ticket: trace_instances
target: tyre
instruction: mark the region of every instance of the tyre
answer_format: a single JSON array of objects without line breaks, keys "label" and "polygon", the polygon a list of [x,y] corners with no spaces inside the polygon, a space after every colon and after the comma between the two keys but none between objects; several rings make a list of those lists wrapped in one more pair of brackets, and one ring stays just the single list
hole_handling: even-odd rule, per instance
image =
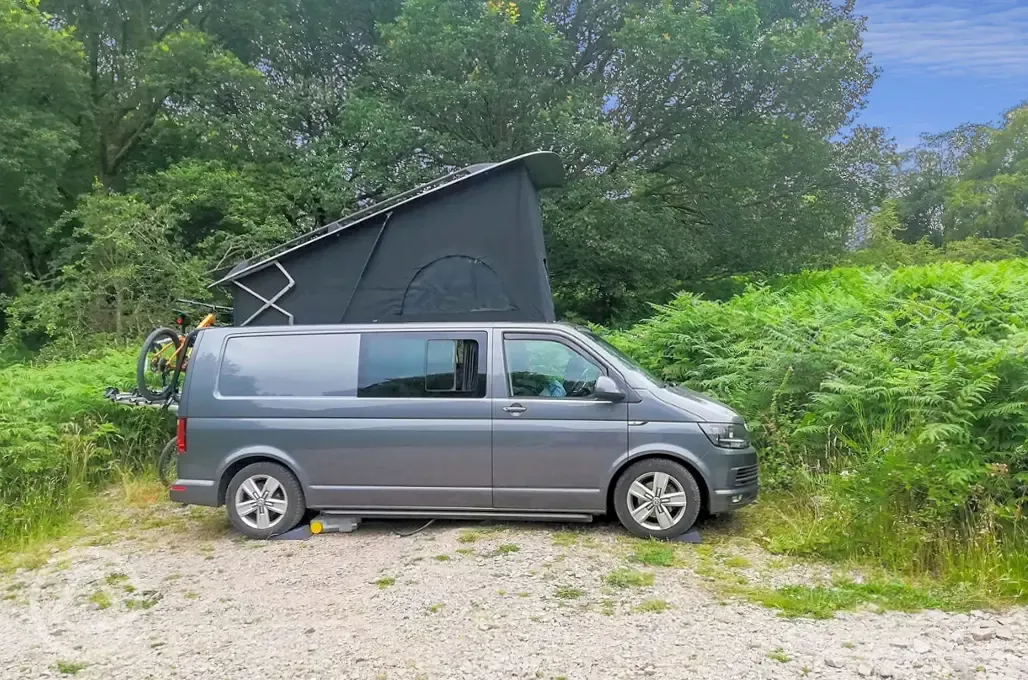
[{"label": "tyre", "polygon": [[137,387],[140,395],[150,401],[161,401],[170,396],[174,388],[173,377],[177,361],[176,351],[181,338],[174,330],[167,328],[158,328],[151,332],[144,342],[137,361]]},{"label": "tyre", "polygon": [[170,486],[177,477],[177,438],[172,438],[164,447],[161,452],[158,459],[157,466],[158,475],[160,480],[164,486]]},{"label": "tyre", "polygon": [[292,473],[279,463],[259,462],[247,466],[234,475],[228,486],[225,499],[227,514],[232,525],[243,534],[253,539],[265,539],[288,531],[296,526],[304,515],[306,508],[302,488]]},{"label": "tyre", "polygon": [[614,489],[614,503],[617,516],[624,527],[635,536],[646,538],[671,538],[683,534],[693,526],[701,509],[702,497],[695,477],[681,464],[664,458],[651,458],[630,465],[619,477]]}]

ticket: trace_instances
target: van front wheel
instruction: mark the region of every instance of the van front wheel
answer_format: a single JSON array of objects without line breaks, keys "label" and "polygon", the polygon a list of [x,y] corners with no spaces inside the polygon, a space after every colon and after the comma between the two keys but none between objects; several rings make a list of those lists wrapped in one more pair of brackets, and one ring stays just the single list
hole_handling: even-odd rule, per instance
[{"label": "van front wheel", "polygon": [[683,465],[660,457],[640,461],[628,467],[619,478],[614,491],[614,505],[620,522],[633,535],[644,538],[672,538],[683,534],[693,526],[701,509],[702,499],[696,479]]},{"label": "van front wheel", "polygon": [[282,465],[269,462],[258,462],[245,467],[235,474],[228,485],[225,500],[228,517],[232,525],[243,534],[253,539],[266,539],[290,530],[299,523],[306,510],[302,488],[292,473]]}]

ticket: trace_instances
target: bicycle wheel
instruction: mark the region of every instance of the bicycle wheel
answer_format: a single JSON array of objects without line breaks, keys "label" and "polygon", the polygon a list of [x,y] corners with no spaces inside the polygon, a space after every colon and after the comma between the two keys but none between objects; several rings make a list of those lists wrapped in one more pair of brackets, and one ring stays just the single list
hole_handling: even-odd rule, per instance
[{"label": "bicycle wheel", "polygon": [[156,328],[145,340],[140,352],[137,363],[137,386],[140,395],[151,401],[159,401],[167,398],[174,388],[173,375],[179,359],[177,354],[180,338],[176,332],[168,328]]},{"label": "bicycle wheel", "polygon": [[158,458],[157,465],[157,470],[159,478],[164,486],[170,486],[177,477],[177,449],[176,451],[177,438],[172,438],[163,448]]}]

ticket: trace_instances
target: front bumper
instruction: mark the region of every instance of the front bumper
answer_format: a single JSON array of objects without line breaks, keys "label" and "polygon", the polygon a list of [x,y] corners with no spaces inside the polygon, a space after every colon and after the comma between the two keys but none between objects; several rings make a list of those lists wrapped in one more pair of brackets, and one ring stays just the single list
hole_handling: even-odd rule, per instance
[{"label": "front bumper", "polygon": [[748,486],[737,488],[715,490],[711,495],[709,502],[709,514],[717,514],[733,511],[755,501],[758,495],[758,484],[754,483]]},{"label": "front bumper", "polygon": [[195,505],[218,506],[218,491],[217,486],[213,480],[178,479],[170,486],[169,497],[172,502]]}]

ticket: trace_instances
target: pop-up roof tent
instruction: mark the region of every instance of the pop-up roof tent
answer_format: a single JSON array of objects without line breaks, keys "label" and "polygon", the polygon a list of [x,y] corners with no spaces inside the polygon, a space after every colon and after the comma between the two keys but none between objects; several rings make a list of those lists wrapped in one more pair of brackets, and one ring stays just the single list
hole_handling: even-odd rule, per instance
[{"label": "pop-up roof tent", "polygon": [[236,265],[211,287],[229,285],[232,289],[234,323],[239,326],[347,323],[434,321],[554,321],[554,312],[546,265],[538,189],[563,185],[564,175],[561,159],[552,152],[534,152],[497,163],[471,166],[364,209]]}]

